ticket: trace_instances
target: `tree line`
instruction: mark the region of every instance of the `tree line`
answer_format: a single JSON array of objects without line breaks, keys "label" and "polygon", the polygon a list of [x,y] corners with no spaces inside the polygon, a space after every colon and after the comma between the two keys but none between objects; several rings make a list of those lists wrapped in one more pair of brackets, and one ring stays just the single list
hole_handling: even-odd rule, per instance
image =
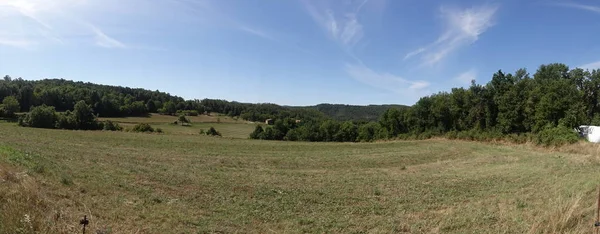
[{"label": "tree line", "polygon": [[335,105],[331,108],[327,105],[320,105],[312,107],[286,107],[268,103],[255,104],[215,99],[187,100],[164,92],[118,86],[102,85],[85,82],[78,82],[61,79],[27,80],[20,78],[14,79],[7,75],[0,82],[0,100],[9,97],[14,97],[19,105],[18,110],[9,110],[9,112],[28,112],[32,107],[44,105],[54,107],[57,112],[62,112],[73,109],[76,103],[81,100],[90,105],[97,116],[104,117],[146,116],[150,113],[158,113],[172,115],[195,115],[213,112],[224,114],[232,117],[239,116],[245,120],[261,122],[270,119],[289,117],[320,118],[331,117],[344,120],[357,119],[363,119],[382,112],[385,106],[369,106],[361,107],[357,106]]},{"label": "tree line", "polygon": [[571,69],[565,64],[555,63],[540,66],[532,77],[525,69],[520,69],[512,74],[500,70],[492,75],[492,79],[485,85],[476,84],[473,80],[469,88],[454,88],[449,92],[441,92],[420,98],[413,106],[405,108],[388,108],[376,122],[367,122],[324,120],[320,122],[311,121],[300,123],[293,122],[288,119],[276,120],[274,126],[258,127],[249,138],[277,140],[330,141],[367,141],[396,138],[409,139],[420,139],[435,136],[447,136],[451,138],[480,139],[512,139],[516,141],[528,140],[546,144],[577,142],[577,135],[572,129],[580,125],[600,125],[600,70],[587,71],[579,68]]}]

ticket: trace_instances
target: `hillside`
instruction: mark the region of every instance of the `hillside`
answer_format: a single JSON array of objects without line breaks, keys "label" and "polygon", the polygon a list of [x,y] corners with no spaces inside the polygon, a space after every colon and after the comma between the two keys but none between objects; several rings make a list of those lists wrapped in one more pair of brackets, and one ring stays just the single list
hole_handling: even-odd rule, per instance
[{"label": "hillside", "polygon": [[[78,222],[85,214],[90,220],[89,233],[234,233],[242,230],[247,233],[570,233],[588,233],[592,229],[596,205],[599,157],[595,156],[596,146],[588,143],[565,148],[570,153],[550,152],[525,146],[502,146],[472,142],[440,140],[371,143],[324,143],[264,141],[211,137],[167,131],[161,135],[126,132],[51,130],[19,127],[12,123],[0,123],[0,233],[82,233]],[[173,130],[188,128],[173,126]]]},{"label": "hillside", "polygon": [[319,104],[315,106],[298,107],[303,108],[315,109],[336,120],[343,121],[351,120],[362,121],[377,121],[382,115],[385,111],[391,108],[403,109],[408,108],[408,106],[400,105],[374,105],[360,106],[356,105],[334,104],[329,104],[325,103],[323,104]]},{"label": "hillside", "polygon": [[[288,107],[266,103],[245,103],[215,99],[203,99],[185,100],[180,97],[168,93],[137,88],[105,85],[61,79],[55,79],[33,80],[13,79],[9,76],[5,76],[0,82],[0,101],[9,96],[15,96],[20,105],[19,111],[24,112],[29,111],[31,107],[41,105],[54,106],[57,111],[72,110],[77,101],[82,100],[91,105],[99,116],[105,117],[146,116],[150,113],[160,112],[167,114],[174,114],[178,111],[215,112],[221,113],[231,116],[239,116],[252,121],[262,121],[266,119],[284,116],[315,119],[330,118],[338,120],[376,120],[385,110],[395,105],[375,106],[357,106],[322,104],[316,106],[300,107]],[[322,113],[315,113],[314,110]]]}]

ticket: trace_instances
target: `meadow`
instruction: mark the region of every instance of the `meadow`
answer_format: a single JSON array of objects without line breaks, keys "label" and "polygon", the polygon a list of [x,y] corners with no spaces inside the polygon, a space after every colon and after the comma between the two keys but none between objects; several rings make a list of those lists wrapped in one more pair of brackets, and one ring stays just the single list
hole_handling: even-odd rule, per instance
[{"label": "meadow", "polygon": [[[552,149],[531,146],[483,143],[437,139],[418,141],[395,141],[371,143],[318,143],[248,140],[245,131],[251,132],[255,124],[222,119],[221,123],[194,121],[191,127],[169,125],[170,117],[112,119],[125,125],[145,121],[165,130],[163,134],[121,132],[56,130],[19,127],[14,123],[0,122],[0,233],[81,233],[80,219],[85,215],[90,219],[89,233],[402,233],[589,233],[593,230],[600,177],[600,158],[596,144],[583,143]],[[209,125],[223,132],[224,138],[199,135],[197,131]]]}]

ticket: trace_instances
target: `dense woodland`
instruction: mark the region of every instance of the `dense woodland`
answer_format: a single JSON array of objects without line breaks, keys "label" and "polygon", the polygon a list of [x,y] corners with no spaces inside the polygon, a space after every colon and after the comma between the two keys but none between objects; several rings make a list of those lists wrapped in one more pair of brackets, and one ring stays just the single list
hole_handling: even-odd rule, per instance
[{"label": "dense woodland", "polygon": [[454,88],[449,92],[442,92],[421,98],[417,103],[408,108],[390,108],[382,114],[377,122],[359,124],[350,121],[342,122],[327,120],[320,123],[309,122],[302,124],[292,124],[290,120],[275,122],[275,126],[265,129],[257,128],[251,137],[262,139],[321,141],[368,141],[380,139],[400,138],[420,139],[435,136],[446,136],[452,138],[487,140],[494,139],[506,139],[519,142],[530,141],[547,144],[555,144],[570,143],[578,140],[577,135],[572,129],[583,124],[600,125],[600,70],[589,71],[580,69],[571,69],[563,64],[541,65],[532,77],[525,69],[519,69],[514,73],[496,72],[487,84],[481,85],[474,82],[467,88]]},{"label": "dense woodland", "polygon": [[[512,73],[496,72],[485,86],[474,82],[467,88],[454,88],[449,92],[442,92],[422,98],[412,106],[358,106],[323,104],[311,107],[288,107],[271,104],[252,104],[210,99],[198,100],[186,100],[163,92],[54,79],[50,80],[30,81],[5,77],[0,83],[0,99],[4,100],[0,108],[0,114],[10,117],[19,112],[34,110],[36,106],[40,108],[51,108],[58,112],[73,110],[78,102],[80,111],[91,112],[96,116],[142,116],[152,112],[167,114],[197,114],[217,112],[251,121],[275,120],[272,126],[258,126],[249,137],[256,139],[302,141],[370,141],[382,139],[420,139],[435,136],[470,139],[511,139],[516,141],[559,142],[577,142],[577,135],[571,130],[578,125],[600,125],[600,70],[569,69],[565,64],[544,64],[531,76],[524,68]],[[62,113],[67,117],[71,112]]]},{"label": "dense woodland", "polygon": [[378,105],[358,106],[354,105],[332,104],[320,104],[315,106],[297,107],[298,108],[304,108],[313,109],[323,113],[327,116],[331,117],[335,120],[343,121],[347,121],[349,120],[366,122],[373,121],[377,121],[383,113],[387,110],[391,108],[395,108],[402,109],[408,108],[407,106],[399,105]]},{"label": "dense woodland", "polygon": [[[20,78],[14,79],[7,75],[0,82],[0,100],[13,96],[18,104],[18,109],[12,112],[27,112],[33,107],[42,105],[53,106],[57,112],[63,112],[69,110],[73,110],[76,103],[81,100],[90,105],[97,116],[102,117],[145,116],[149,113],[160,113],[174,115],[182,113],[193,115],[214,112],[225,114],[231,116],[239,116],[246,120],[263,122],[267,119],[289,118],[300,118],[323,119],[329,117],[321,111],[321,106],[300,108],[285,107],[273,104],[254,104],[214,99],[192,100],[187,100],[167,93],[136,88],[132,88],[71,81],[62,79],[48,79],[35,81],[25,80]],[[383,113],[387,108],[382,106],[375,112],[371,110],[377,106],[360,107],[354,106],[347,106],[351,110],[347,111],[338,107],[332,117],[338,119],[360,119],[364,117]],[[366,108],[361,114],[360,108]]]}]

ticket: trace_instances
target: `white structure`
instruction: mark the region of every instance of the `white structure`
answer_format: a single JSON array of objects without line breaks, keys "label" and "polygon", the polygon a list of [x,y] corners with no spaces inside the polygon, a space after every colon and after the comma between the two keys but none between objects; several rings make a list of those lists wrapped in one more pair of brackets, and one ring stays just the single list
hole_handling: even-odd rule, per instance
[{"label": "white structure", "polygon": [[581,125],[583,126],[579,126],[578,129],[575,130],[578,131],[581,137],[585,137],[589,142],[598,143],[600,143],[600,126],[595,126]]}]

